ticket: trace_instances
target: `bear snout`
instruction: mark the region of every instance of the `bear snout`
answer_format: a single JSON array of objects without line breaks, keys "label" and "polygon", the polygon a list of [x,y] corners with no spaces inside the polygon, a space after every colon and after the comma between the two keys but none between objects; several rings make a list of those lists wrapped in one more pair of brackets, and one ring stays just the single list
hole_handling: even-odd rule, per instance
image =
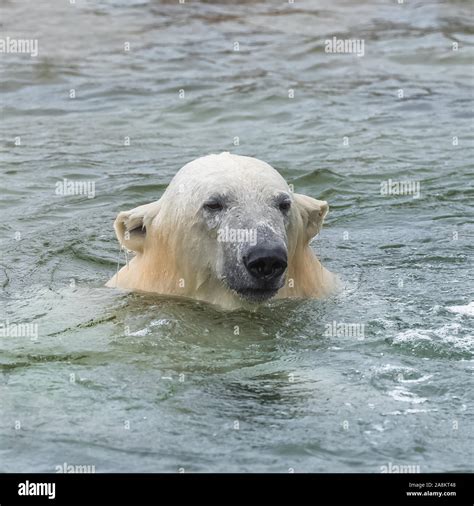
[{"label": "bear snout", "polygon": [[285,248],[278,244],[260,244],[249,249],[243,257],[243,262],[250,275],[257,280],[265,282],[273,281],[280,277],[286,270],[288,263],[287,253]]}]

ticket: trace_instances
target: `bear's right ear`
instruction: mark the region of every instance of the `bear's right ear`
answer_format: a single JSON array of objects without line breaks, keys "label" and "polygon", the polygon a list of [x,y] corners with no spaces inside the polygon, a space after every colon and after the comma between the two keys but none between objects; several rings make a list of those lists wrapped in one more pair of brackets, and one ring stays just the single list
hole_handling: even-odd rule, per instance
[{"label": "bear's right ear", "polygon": [[131,251],[139,253],[143,252],[147,228],[153,219],[158,213],[160,206],[160,201],[140,206],[128,211],[124,211],[119,213],[114,223],[114,228],[120,245]]}]

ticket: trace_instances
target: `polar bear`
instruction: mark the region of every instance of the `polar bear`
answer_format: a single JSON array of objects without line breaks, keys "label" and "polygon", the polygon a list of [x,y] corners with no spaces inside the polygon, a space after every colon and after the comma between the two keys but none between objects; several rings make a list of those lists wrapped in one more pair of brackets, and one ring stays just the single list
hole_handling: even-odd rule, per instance
[{"label": "polar bear", "polygon": [[255,305],[273,298],[319,298],[331,294],[337,286],[337,278],[322,266],[309,245],[312,238],[320,231],[328,209],[327,202],[292,192],[283,177],[270,165],[258,159],[224,152],[199,158],[187,164],[179,170],[159,200],[118,214],[114,226],[120,246],[135,253],[134,258],[107,282],[107,286],[132,290],[184,296],[216,304],[229,309]]}]

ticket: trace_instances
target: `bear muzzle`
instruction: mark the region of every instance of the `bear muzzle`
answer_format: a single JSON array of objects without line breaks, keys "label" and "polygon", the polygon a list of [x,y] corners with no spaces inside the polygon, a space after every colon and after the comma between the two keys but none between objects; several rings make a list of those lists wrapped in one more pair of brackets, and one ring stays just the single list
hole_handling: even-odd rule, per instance
[{"label": "bear muzzle", "polygon": [[282,276],[287,267],[287,252],[282,246],[278,245],[258,245],[250,249],[243,258],[243,262],[247,270],[253,278],[257,279],[260,282],[270,282]]},{"label": "bear muzzle", "polygon": [[288,263],[287,251],[280,243],[265,243],[263,244],[258,244],[248,249],[242,257],[242,262],[245,270],[241,279],[232,288],[237,292],[239,296],[253,302],[263,302],[273,297],[284,284],[284,275],[286,271]]}]

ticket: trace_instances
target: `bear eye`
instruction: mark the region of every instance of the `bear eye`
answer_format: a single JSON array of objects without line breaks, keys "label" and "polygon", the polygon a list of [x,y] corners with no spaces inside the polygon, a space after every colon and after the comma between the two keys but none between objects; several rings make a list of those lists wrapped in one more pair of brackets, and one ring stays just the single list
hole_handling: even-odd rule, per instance
[{"label": "bear eye", "polygon": [[213,201],[208,201],[204,203],[203,207],[207,210],[214,211],[219,211],[223,209],[223,206],[221,202],[212,200]]},{"label": "bear eye", "polygon": [[291,201],[284,201],[280,203],[279,206],[280,211],[285,212],[289,210],[291,206]]}]

